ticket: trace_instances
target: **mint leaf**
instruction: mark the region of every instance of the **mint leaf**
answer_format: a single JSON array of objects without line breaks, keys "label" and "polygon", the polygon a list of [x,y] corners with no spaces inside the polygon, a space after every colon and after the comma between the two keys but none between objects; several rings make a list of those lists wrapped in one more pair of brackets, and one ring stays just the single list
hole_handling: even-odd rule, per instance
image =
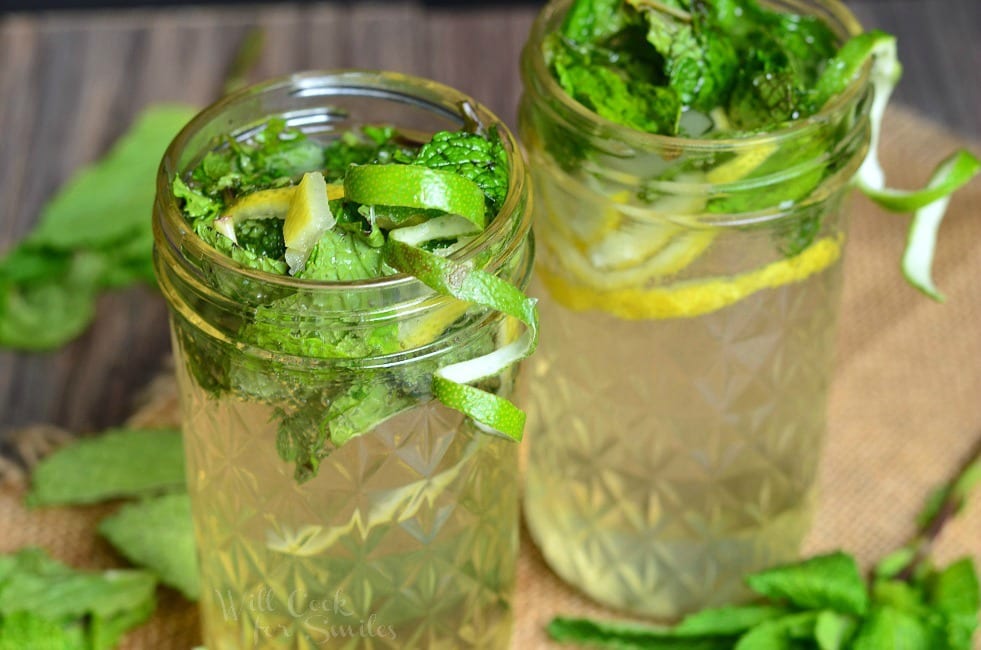
[{"label": "mint leaf", "polygon": [[132,430],[118,429],[105,432],[97,436],[79,440],[47,457],[38,464],[32,475],[32,489],[26,500],[32,505],[56,505],[93,503],[119,497],[136,496],[182,489],[185,485],[183,448],[180,433],[174,430]]},{"label": "mint leaf", "polygon": [[182,202],[181,206],[184,213],[193,220],[204,219],[211,221],[218,217],[222,208],[222,203],[216,199],[206,196],[197,190],[188,186],[180,177],[176,177],[173,182],[172,189],[175,198]]},{"label": "mint leaf", "polygon": [[887,606],[902,612],[921,618],[929,613],[922,590],[919,586],[900,580],[877,580],[873,586],[873,603],[878,606]]},{"label": "mint leaf", "polygon": [[338,230],[328,230],[314,247],[303,270],[296,275],[301,279],[328,281],[354,281],[374,278],[392,274],[392,270],[385,266],[383,256],[379,248],[374,247],[352,233]]},{"label": "mint leaf", "polygon": [[937,574],[929,581],[927,590],[929,603],[938,610],[947,614],[966,614],[975,616],[981,607],[981,593],[979,593],[979,581],[972,557],[965,557],[951,564]]},{"label": "mint leaf", "polygon": [[77,571],[51,558],[40,548],[26,548],[12,555],[0,556],[0,649],[63,650],[111,650],[124,632],[149,618],[155,605],[154,595],[156,583],[152,575],[141,571],[110,570],[102,572]]},{"label": "mint leaf", "polygon": [[811,609],[825,609],[859,615],[864,614],[868,607],[868,595],[854,558],[841,552],[835,552],[753,574],[747,577],[747,584],[757,593],[776,601],[787,601],[799,607]]},{"label": "mint leaf", "polygon": [[485,195],[490,216],[496,215],[503,205],[508,189],[508,164],[507,153],[496,130],[492,130],[487,138],[474,133],[445,131],[434,134],[431,140],[421,147],[413,163],[433,169],[453,172],[476,183]]},{"label": "mint leaf", "polygon": [[688,20],[682,20],[675,14],[658,9],[645,11],[644,15],[648,22],[647,39],[664,60],[664,71],[668,79],[668,84],[686,108],[695,108],[706,113],[723,103],[739,69],[739,57],[733,40],[729,35],[716,28],[706,3],[686,3],[664,3],[669,7],[679,4],[679,11],[690,12]]},{"label": "mint leaf", "polygon": [[71,568],[50,557],[47,552],[38,547],[26,547],[12,554],[0,555],[0,590],[2,590],[8,578],[19,573],[26,573],[44,576],[66,576],[72,573]]},{"label": "mint leaf", "polygon": [[384,382],[369,378],[365,381],[355,382],[343,393],[334,398],[329,408],[327,416],[331,442],[338,447],[351,439],[376,426],[385,420],[414,405],[416,400],[400,393]]},{"label": "mint leaf", "polygon": [[914,549],[907,547],[903,547],[883,557],[875,566],[874,573],[877,578],[884,579],[889,579],[894,578],[908,567],[916,558],[916,553]]},{"label": "mint leaf", "polygon": [[169,142],[194,113],[190,107],[162,105],[147,109],[104,158],[79,172],[61,188],[43,209],[38,224],[28,237],[0,259],[0,346],[36,351],[57,348],[78,336],[87,328],[95,313],[95,299],[100,291],[141,281],[153,283],[151,218],[157,166]]},{"label": "mint leaf", "polygon": [[30,254],[67,263],[57,270],[52,266],[52,275],[25,282],[10,279],[9,260],[0,261],[0,346],[33,351],[40,351],[54,349],[80,335],[90,324],[94,315],[98,281],[83,268],[88,260],[55,252],[46,252],[42,249],[33,254],[23,249],[16,252],[21,260]]},{"label": "mint leaf", "polygon": [[733,650],[796,650],[797,646],[795,640],[812,638],[818,613],[812,612],[805,613],[790,614],[778,619],[764,621],[751,629],[739,639]]},{"label": "mint leaf", "polygon": [[172,139],[196,111],[190,107],[174,105],[155,105],[139,115],[127,133],[120,138],[109,153],[97,163],[76,173],[59,191],[42,211],[38,225],[28,238],[31,243],[63,250],[82,248],[100,248],[123,241],[142,231],[149,232],[152,208],[156,187],[156,172],[163,154]]},{"label": "mint leaf", "polygon": [[814,627],[814,638],[817,643],[819,650],[844,650],[857,629],[857,620],[853,617],[826,610],[819,613]]},{"label": "mint leaf", "polygon": [[914,617],[890,607],[879,607],[872,610],[869,616],[860,627],[851,648],[855,650],[939,650],[942,646],[936,643],[926,625]]},{"label": "mint leaf", "polygon": [[125,505],[115,513],[100,522],[99,531],[120,553],[135,564],[153,571],[159,578],[161,582],[179,590],[190,600],[196,600],[200,592],[198,566],[192,525],[190,499],[185,493],[163,496]]},{"label": "mint leaf", "polygon": [[415,149],[391,127],[381,127],[368,125],[363,127],[360,134],[355,132],[347,131],[324,149],[324,162],[323,173],[328,182],[342,181],[350,166],[363,164],[396,162],[406,164],[412,162],[416,153]]},{"label": "mint leaf", "polygon": [[263,257],[275,260],[285,259],[286,248],[283,230],[283,225],[278,219],[254,219],[235,224],[235,230],[236,242],[246,251],[258,257]]},{"label": "mint leaf", "polygon": [[620,31],[629,20],[624,11],[624,2],[620,0],[576,0],[570,7],[564,19],[561,29],[562,34],[569,40],[583,44],[607,38]]},{"label": "mint leaf", "polygon": [[732,650],[734,637],[685,637],[676,635],[668,628],[645,624],[616,621],[597,621],[588,619],[556,617],[547,625],[547,632],[551,638],[560,642],[571,642],[598,647],[615,648],[619,650]]},{"label": "mint leaf", "polygon": [[309,139],[303,131],[288,126],[285,120],[276,118],[268,120],[263,128],[246,141],[239,141],[227,135],[208,153],[191,173],[192,184],[197,192],[224,204],[224,195],[229,192],[239,195],[261,189],[289,185],[304,173],[321,169],[325,161],[324,147]]},{"label": "mint leaf", "polygon": [[674,90],[658,86],[642,79],[630,79],[624,70],[615,65],[604,65],[580,54],[561,41],[552,41],[550,58],[552,68],[558,80],[568,94],[585,106],[608,120],[642,131],[654,133],[677,134],[682,105]]},{"label": "mint leaf", "polygon": [[73,571],[65,567],[66,571],[52,572],[33,572],[25,568],[9,574],[0,588],[0,615],[5,616],[18,612],[43,612],[44,617],[54,621],[70,622],[88,615],[112,616],[153,600],[156,581],[148,572],[130,570],[109,570],[102,573],[93,573]]},{"label": "mint leaf", "polygon": [[279,406],[273,413],[278,422],[276,444],[277,453],[282,460],[294,463],[294,477],[297,483],[303,483],[315,477],[318,473],[320,464],[335,449],[330,442],[330,432],[324,416],[326,405],[322,402],[323,396],[312,395],[293,411]]},{"label": "mint leaf", "polygon": [[76,626],[68,628],[32,612],[23,611],[14,613],[0,618],[0,650],[90,650],[81,628]]},{"label": "mint leaf", "polygon": [[155,609],[155,602],[151,598],[144,601],[133,603],[132,608],[109,616],[93,615],[90,620],[90,650],[112,650],[116,648],[123,635],[129,630],[148,620],[152,615]]},{"label": "mint leaf", "polygon": [[970,650],[972,639],[979,626],[978,613],[981,608],[981,590],[977,573],[972,558],[967,557],[959,560],[929,577],[926,584],[926,597],[928,602],[935,610],[943,615],[947,643],[952,650]]},{"label": "mint leaf", "polygon": [[674,629],[677,634],[689,636],[703,635],[726,636],[740,634],[766,621],[776,619],[789,612],[784,608],[762,605],[746,605],[707,609],[686,616]]}]

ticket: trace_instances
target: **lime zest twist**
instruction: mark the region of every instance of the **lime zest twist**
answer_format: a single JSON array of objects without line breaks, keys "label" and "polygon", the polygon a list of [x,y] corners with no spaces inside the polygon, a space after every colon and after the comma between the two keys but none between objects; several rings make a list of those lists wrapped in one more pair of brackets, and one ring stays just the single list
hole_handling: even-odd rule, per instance
[{"label": "lime zest twist", "polygon": [[842,90],[871,59],[870,81],[875,92],[869,115],[871,129],[870,148],[854,180],[857,188],[884,209],[899,213],[913,212],[901,265],[903,274],[909,284],[935,300],[943,301],[944,297],[934,284],[931,271],[938,230],[947,208],[951,194],[972,179],[981,169],[981,161],[967,150],[959,150],[939,164],[925,189],[910,191],[888,188],[878,155],[878,148],[885,107],[903,71],[897,57],[895,36],[878,31],[871,31],[854,38],[845,45],[821,81],[829,97]]},{"label": "lime zest twist", "polygon": [[[908,193],[903,197],[893,195],[892,200],[899,202],[906,200],[912,203],[936,190],[941,196],[915,209],[914,216],[908,232],[907,242],[902,261],[903,274],[910,284],[937,301],[944,301],[944,295],[937,289],[932,280],[931,270],[938,229],[950,200],[950,194],[976,174],[981,167],[981,161],[965,151],[960,151],[950,157],[937,168],[925,189],[919,192]],[[866,195],[872,196],[867,190]]]},{"label": "lime zest twist", "polygon": [[796,256],[779,260],[757,269],[733,276],[712,277],[691,281],[680,281],[667,286],[656,286],[648,288],[631,287],[616,289],[600,289],[572,282],[544,267],[539,269],[540,276],[551,296],[570,309],[580,311],[599,309],[625,320],[645,320],[695,317],[721,309],[764,289],[802,281],[832,265],[840,257],[842,241],[837,237],[826,237],[816,241]]},{"label": "lime zest twist", "polygon": [[538,344],[538,318],[535,299],[527,297],[519,288],[492,274],[420,248],[424,243],[457,237],[457,244],[442,254],[458,248],[486,226],[486,207],[484,191],[473,180],[452,172],[410,165],[365,164],[349,168],[344,178],[344,197],[362,205],[437,210],[447,213],[418,224],[391,229],[383,249],[385,262],[399,271],[413,276],[438,293],[469,303],[491,308],[523,323],[527,328],[516,340],[486,355],[440,368],[432,374],[432,396],[445,405],[467,415],[486,431],[499,433],[512,440],[521,440],[526,418],[524,412],[507,399],[470,384],[495,376],[531,354]]},{"label": "lime zest twist", "polygon": [[524,412],[507,399],[469,384],[498,374],[513,364],[531,355],[537,346],[539,325],[535,299],[527,296],[517,287],[492,274],[429,252],[403,240],[402,228],[391,232],[384,249],[386,262],[401,272],[410,274],[438,293],[496,310],[523,323],[527,328],[516,340],[488,354],[466,361],[443,367],[434,372],[432,382],[433,396],[443,404],[461,412],[480,424],[513,440],[521,440],[526,417]]}]

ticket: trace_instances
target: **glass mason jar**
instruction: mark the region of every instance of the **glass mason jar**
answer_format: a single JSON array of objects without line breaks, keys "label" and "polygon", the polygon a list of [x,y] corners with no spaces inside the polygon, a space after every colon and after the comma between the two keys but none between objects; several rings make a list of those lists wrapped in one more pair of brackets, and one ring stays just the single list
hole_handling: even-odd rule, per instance
[{"label": "glass mason jar", "polygon": [[[553,79],[543,57],[543,38],[560,26],[570,2],[561,0],[548,4],[537,19],[522,56],[523,93],[519,124],[536,194],[536,287],[544,338],[521,381],[529,413],[529,452],[524,507],[530,531],[549,565],[568,582],[604,604],[643,615],[670,619],[704,606],[729,603],[742,597],[745,573],[794,558],[809,524],[815,500],[815,478],[824,432],[847,223],[843,200],[868,147],[871,93],[865,75],[817,115],[772,132],[732,139],[666,137],[638,132],[603,119],[570,98]],[[860,30],[850,12],[833,0],[786,0],[769,6],[820,15],[842,39]]]},{"label": "glass mason jar", "polygon": [[[510,636],[518,538],[517,444],[480,431],[471,420],[431,399],[430,378],[434,368],[489,352],[514,340],[518,328],[498,314],[437,295],[413,277],[398,275],[368,281],[339,283],[308,281],[246,269],[207,246],[185,223],[171,189],[174,178],[194,166],[223,133],[245,139],[270,117],[280,117],[324,143],[364,124],[388,124],[417,135],[458,129],[475,114],[482,124],[499,126],[510,160],[509,190],[504,207],[481,235],[455,254],[524,288],[532,262],[525,168],[513,138],[493,114],[455,90],[424,80],[391,73],[351,72],[300,73],[245,89],[204,110],[174,139],[161,164],[154,215],[155,261],[160,285],[169,304],[182,412],[188,482],[200,565],[204,641],[210,650],[249,648],[505,648]],[[341,408],[353,428],[370,416],[373,429],[335,448],[326,437],[326,415]],[[403,349],[396,353],[373,353],[372,337],[396,332]],[[515,379],[509,370],[481,387],[507,396]],[[298,446],[314,444],[313,466],[286,461]]]}]

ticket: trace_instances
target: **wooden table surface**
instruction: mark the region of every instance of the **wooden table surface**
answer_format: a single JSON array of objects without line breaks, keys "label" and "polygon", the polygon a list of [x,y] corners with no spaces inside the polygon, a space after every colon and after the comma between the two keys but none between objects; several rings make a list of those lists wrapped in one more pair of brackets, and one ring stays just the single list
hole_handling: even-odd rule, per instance
[{"label": "wooden table surface", "polygon": [[[217,96],[223,74],[242,36],[255,24],[265,27],[268,42],[255,79],[307,68],[384,68],[430,77],[473,94],[513,125],[520,86],[517,69],[518,55],[537,6],[484,3],[468,9],[434,7],[412,2],[360,3],[259,6],[237,8],[12,14],[0,17],[0,253],[29,230],[44,203],[77,167],[103,154],[143,105],[161,101],[181,101],[203,106]],[[139,288],[109,294],[100,299],[96,323],[84,336],[53,354],[25,354],[0,350],[0,453],[6,432],[29,423],[50,422],[80,433],[119,424],[130,411],[135,392],[158,371],[169,347],[165,306],[154,290]],[[975,141],[981,138],[981,6],[978,0],[855,0],[849,3],[866,27],[877,27],[898,35],[906,74],[895,99]]]}]

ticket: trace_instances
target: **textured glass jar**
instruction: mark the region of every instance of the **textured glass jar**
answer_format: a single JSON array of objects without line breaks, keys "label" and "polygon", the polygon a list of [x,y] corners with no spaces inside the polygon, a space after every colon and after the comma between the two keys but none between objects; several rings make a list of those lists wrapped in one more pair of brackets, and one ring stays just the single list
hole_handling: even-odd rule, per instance
[{"label": "textured glass jar", "polygon": [[[570,2],[551,2],[539,15],[523,54],[519,136],[526,148],[536,196],[536,281],[532,294],[539,296],[543,340],[521,381],[529,417],[529,457],[524,503],[529,529],[549,565],[566,580],[603,604],[663,619],[742,598],[745,573],[795,557],[809,524],[826,413],[847,221],[842,202],[868,147],[870,91],[864,76],[816,116],[775,132],[736,139],[691,139],[644,134],[607,121],[568,97],[551,76],[542,53],[543,38],[559,27]],[[786,1],[771,6],[819,15],[843,38],[860,28],[845,8],[836,2]]]},{"label": "textured glass jar", "polygon": [[[506,648],[512,625],[511,597],[515,581],[518,507],[517,444],[479,431],[470,420],[432,400],[428,380],[435,367],[486,353],[515,339],[517,328],[497,314],[438,296],[412,277],[398,275],[370,281],[329,284],[247,270],[205,245],[185,223],[171,190],[173,179],[193,166],[222,133],[245,138],[268,118],[279,116],[323,142],[364,124],[390,124],[415,135],[459,129],[464,122],[463,104],[468,101],[482,124],[499,126],[511,163],[508,195],[503,209],[481,235],[455,254],[523,288],[532,260],[525,169],[512,137],[493,114],[456,91],[425,80],[384,72],[299,73],[243,90],[202,111],[174,140],[162,162],[154,217],[155,261],[160,284],[169,304],[183,419],[188,481],[201,569],[204,640],[210,650],[241,648]],[[377,390],[390,415],[367,433],[335,448],[325,441],[318,471],[297,478],[294,463],[282,460],[279,449],[322,432],[328,409],[356,405]],[[307,352],[344,339],[363,342],[382,331],[397,332],[401,341],[420,341],[396,353],[327,358]],[[482,387],[508,396],[515,377],[509,370]],[[269,336],[242,336],[261,327]]]}]

